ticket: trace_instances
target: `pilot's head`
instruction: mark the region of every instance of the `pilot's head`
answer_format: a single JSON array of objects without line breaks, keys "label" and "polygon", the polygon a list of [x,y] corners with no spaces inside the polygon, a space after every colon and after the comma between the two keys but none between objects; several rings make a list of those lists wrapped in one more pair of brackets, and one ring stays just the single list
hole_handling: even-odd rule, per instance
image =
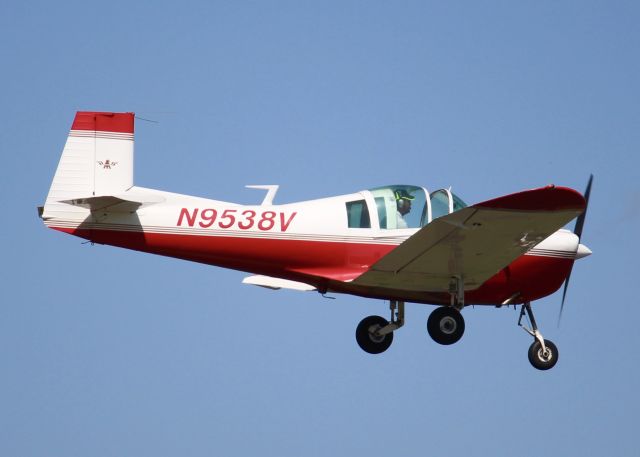
[{"label": "pilot's head", "polygon": [[405,189],[400,189],[395,191],[395,195],[397,206],[398,212],[403,216],[411,211],[411,202],[415,197],[410,195]]}]

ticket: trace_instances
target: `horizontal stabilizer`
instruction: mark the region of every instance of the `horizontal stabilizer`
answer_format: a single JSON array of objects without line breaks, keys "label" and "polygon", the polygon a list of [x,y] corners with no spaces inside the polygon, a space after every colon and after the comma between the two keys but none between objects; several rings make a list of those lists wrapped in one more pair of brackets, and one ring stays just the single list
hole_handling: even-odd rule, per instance
[{"label": "horizontal stabilizer", "polygon": [[313,291],[317,289],[309,284],[283,279],[260,275],[255,275],[244,278],[242,282],[245,284],[255,285],[275,290],[282,289],[288,289],[300,291]]},{"label": "horizontal stabilizer", "polygon": [[127,213],[133,213],[142,207],[160,203],[165,199],[161,197],[156,197],[150,198],[146,196],[143,198],[138,198],[122,195],[124,196],[97,196],[61,201],[64,203],[88,209],[92,212],[101,211]]}]

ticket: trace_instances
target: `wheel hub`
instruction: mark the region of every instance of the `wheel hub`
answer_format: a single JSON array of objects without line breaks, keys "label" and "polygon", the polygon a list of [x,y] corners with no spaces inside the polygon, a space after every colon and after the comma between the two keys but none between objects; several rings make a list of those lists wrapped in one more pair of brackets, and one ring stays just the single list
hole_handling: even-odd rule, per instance
[{"label": "wheel hub", "polygon": [[377,333],[379,329],[380,330],[381,326],[376,324],[369,327],[368,331],[369,335],[369,338],[375,343],[380,343],[384,340],[385,336],[386,335],[380,335]]},{"label": "wheel hub", "polygon": [[547,347],[544,351],[541,347],[538,352],[538,358],[542,361],[546,362],[550,361],[553,357],[553,355],[552,351],[548,348]]},{"label": "wheel hub", "polygon": [[440,320],[439,326],[442,333],[449,335],[453,334],[455,332],[457,328],[457,324],[454,318],[450,317],[451,316],[446,316]]}]

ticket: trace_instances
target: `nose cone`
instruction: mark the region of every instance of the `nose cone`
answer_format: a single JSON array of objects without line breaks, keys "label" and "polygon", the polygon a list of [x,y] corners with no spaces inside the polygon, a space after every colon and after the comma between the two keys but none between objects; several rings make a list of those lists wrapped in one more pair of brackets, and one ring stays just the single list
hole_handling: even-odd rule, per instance
[{"label": "nose cone", "polygon": [[576,259],[580,259],[588,256],[592,254],[592,251],[586,246],[582,244],[579,244],[576,254]]}]

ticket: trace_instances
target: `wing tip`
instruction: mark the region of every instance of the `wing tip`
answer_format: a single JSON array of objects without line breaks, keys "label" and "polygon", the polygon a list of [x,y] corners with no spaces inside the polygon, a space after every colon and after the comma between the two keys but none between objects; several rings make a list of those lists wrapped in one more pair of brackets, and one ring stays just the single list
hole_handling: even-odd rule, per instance
[{"label": "wing tip", "polygon": [[581,211],[585,208],[586,202],[582,194],[575,190],[570,188],[552,185],[536,189],[528,190],[500,197],[476,204],[475,207],[479,207],[495,209],[533,211],[551,211],[572,210]]}]

